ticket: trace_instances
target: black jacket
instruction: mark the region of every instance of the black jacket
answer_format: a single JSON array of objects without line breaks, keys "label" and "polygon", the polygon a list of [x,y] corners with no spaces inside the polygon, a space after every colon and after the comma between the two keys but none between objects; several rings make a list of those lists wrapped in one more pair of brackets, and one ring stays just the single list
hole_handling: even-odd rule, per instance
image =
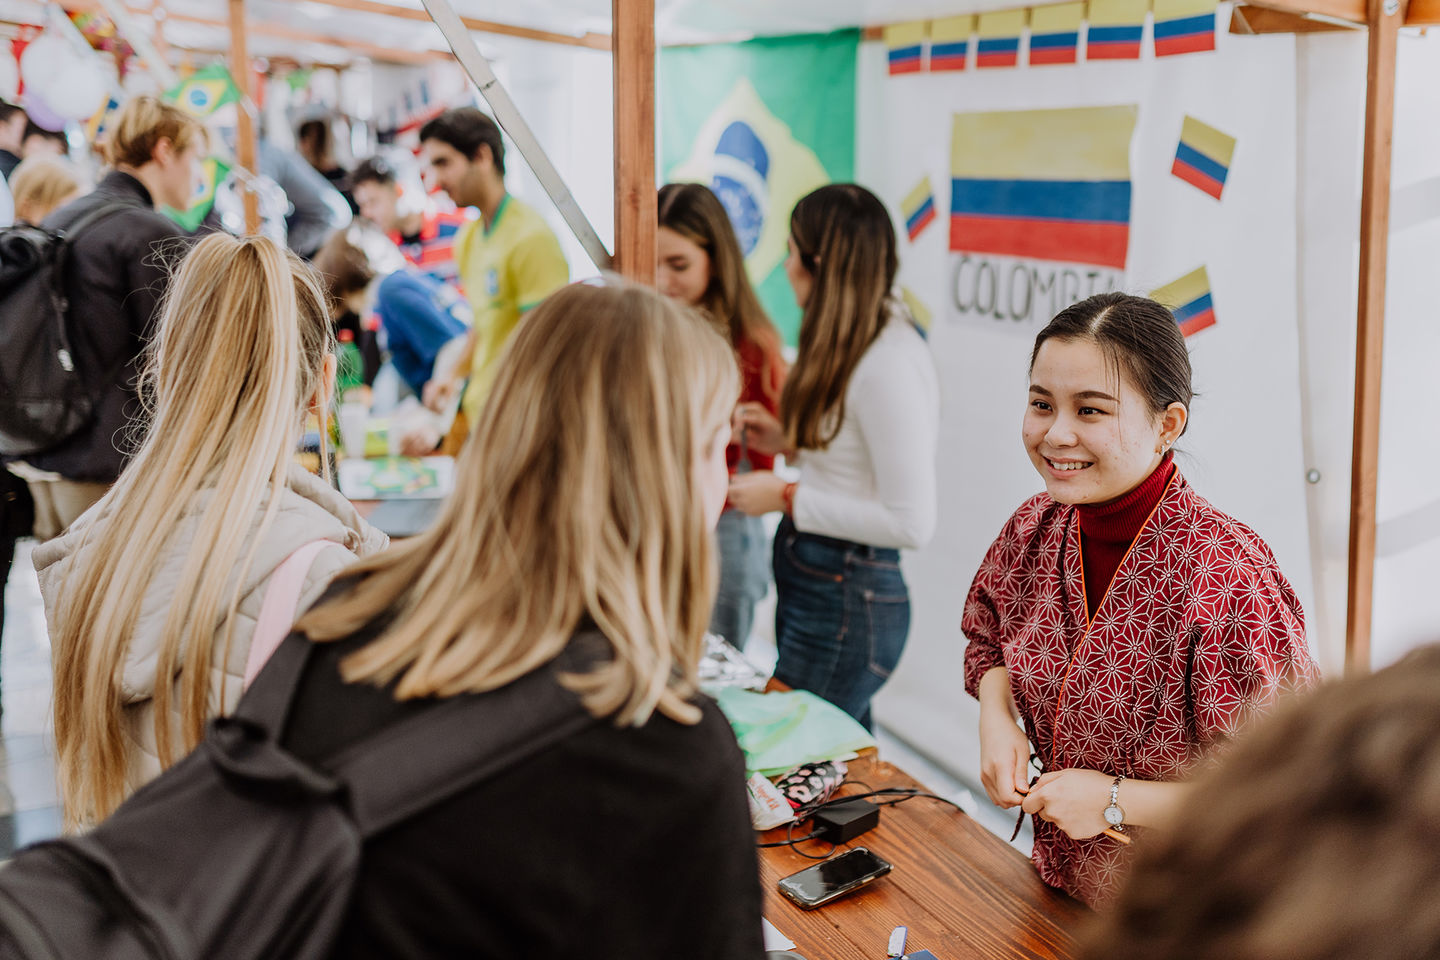
[{"label": "black jacket", "polygon": [[168,277],[167,266],[185,252],[184,234],[176,224],[155,210],[148,190],[135,177],[113,170],[94,191],[61,208],[44,221],[45,228],[62,230],[98,206],[120,206],[127,208],[102,219],[73,241],[66,285],[70,304],[69,321],[78,368],[94,378],[100,402],[94,425],[59,446],[25,459],[33,466],[73,480],[113,483],[133,452],[137,437],[127,436],[128,421],[139,413],[137,383],[140,355],[158,320],[157,307]]}]

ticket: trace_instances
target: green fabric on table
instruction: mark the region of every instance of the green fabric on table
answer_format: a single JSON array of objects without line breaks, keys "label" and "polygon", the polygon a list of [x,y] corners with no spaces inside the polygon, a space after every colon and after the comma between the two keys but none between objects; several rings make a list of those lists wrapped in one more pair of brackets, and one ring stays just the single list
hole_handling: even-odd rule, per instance
[{"label": "green fabric on table", "polygon": [[866,729],[838,707],[806,691],[758,693],[738,688],[723,688],[716,695],[717,702],[729,721],[746,758],[747,770],[769,776],[782,774],[803,763],[849,757],[861,750],[875,747],[875,740]]}]

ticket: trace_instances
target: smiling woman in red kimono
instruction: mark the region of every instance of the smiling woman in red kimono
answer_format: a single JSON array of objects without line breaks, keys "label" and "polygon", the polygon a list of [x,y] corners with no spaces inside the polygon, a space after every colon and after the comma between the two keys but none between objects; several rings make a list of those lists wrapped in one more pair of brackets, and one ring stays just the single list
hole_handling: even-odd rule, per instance
[{"label": "smiling woman in red kimono", "polygon": [[[1142,840],[1144,828],[1164,824],[1187,789],[1182,782],[1196,761],[1284,691],[1313,684],[1319,677],[1305,643],[1303,610],[1267,546],[1252,530],[1208,504],[1179,473],[1169,449],[1185,430],[1192,393],[1189,358],[1172,314],[1151,300],[1106,293],[1077,304],[1058,315],[1037,337],[1022,438],[1047,490],[1019,507],[991,546],[973,582],[963,614],[966,689],[979,699],[982,781],[993,802],[1035,815],[1034,859],[1043,880],[1096,907],[1111,898],[1129,860],[1124,838]],[[1042,773],[1031,781],[1031,744]]]}]

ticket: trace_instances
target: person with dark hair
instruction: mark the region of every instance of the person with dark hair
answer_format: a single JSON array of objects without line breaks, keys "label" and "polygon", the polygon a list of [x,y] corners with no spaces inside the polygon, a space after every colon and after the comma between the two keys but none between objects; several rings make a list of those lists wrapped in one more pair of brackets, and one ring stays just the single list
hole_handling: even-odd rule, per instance
[{"label": "person with dark hair", "polygon": [[33,157],[48,156],[67,157],[69,150],[69,141],[64,131],[54,131],[40,126],[32,121],[28,121],[24,131],[21,148],[22,157]]},{"label": "person with dark hair", "polygon": [[444,344],[466,333],[465,307],[453,290],[412,267],[400,265],[398,256],[393,270],[387,271],[372,263],[363,246],[350,236],[351,229],[335,232],[316,255],[313,264],[326,283],[333,318],[348,310],[363,317],[372,310],[379,318],[384,347],[396,372],[417,397],[422,395],[425,384],[431,379],[436,358]]},{"label": "person with dark hair", "polygon": [[898,550],[922,547],[934,534],[937,512],[936,460],[940,404],[936,370],[926,342],[892,292],[898,265],[895,234],[889,212],[875,195],[854,184],[832,184],[806,195],[793,210],[786,273],[803,312],[797,358],[783,388],[778,420],[759,403],[741,403],[736,418],[755,452],[782,453],[801,468],[797,484],[764,470],[734,477],[729,500],[748,515],[784,511],[773,548],[778,658],[774,677],[791,687],[810,690],[872,728],[871,700],[897,665],[909,634],[910,604]]},{"label": "person with dark hair", "polygon": [[425,124],[420,131],[421,144],[435,183],[460,207],[477,207],[481,218],[463,225],[455,239],[455,256],[462,285],[473,307],[472,347],[468,364],[446,377],[437,376],[425,401],[434,409],[444,408],[467,375],[461,407],[469,424],[477,423],[480,409],[494,379],[499,356],[525,313],[569,280],[569,268],[556,237],[537,211],[508,194],[504,183],[505,149],[498,124],[478,109],[466,107],[449,110]]},{"label": "person with dark hair", "polygon": [[[759,301],[747,275],[743,255],[730,220],[719,199],[706,185],[696,183],[672,183],[662,187],[658,194],[657,287],[663,294],[700,310],[735,349],[742,380],[740,403],[758,403],[772,415],[777,414],[786,371],[780,336]],[[717,526],[717,544],[720,557],[720,579],[710,630],[743,649],[751,632],[756,604],[766,595],[770,578],[769,542],[759,517],[750,516],[728,505]],[[748,450],[744,442],[731,442],[726,453],[731,475],[773,468],[774,456]]]},{"label": "person with dark hair", "polygon": [[313,118],[300,124],[296,133],[296,150],[315,171],[325,178],[342,196],[350,208],[352,215],[359,214],[359,208],[347,184],[348,172],[335,158],[335,142],[331,121],[327,118]]},{"label": "person with dark hair", "polygon": [[24,109],[16,105],[0,101],[0,174],[8,181],[10,175],[23,159],[23,144],[29,119]]},{"label": "person with dark hair", "polygon": [[1210,775],[1198,780],[1178,815],[1186,826],[1140,852],[1134,872],[1110,911],[1082,935],[1081,955],[1088,960],[1141,957],[1148,960],[1408,960],[1440,956],[1440,915],[1432,901],[1440,867],[1432,841],[1440,816],[1440,674],[1440,645],[1418,649],[1384,670],[1349,678],[1283,705],[1248,735]]},{"label": "person with dark hair", "polygon": [[460,229],[472,219],[464,210],[438,211],[423,195],[413,200],[406,196],[391,165],[381,157],[375,156],[361,161],[350,174],[348,182],[361,215],[385,232],[411,264],[440,282],[461,290],[454,252],[455,242]]},{"label": "person with dark hair", "polygon": [[[1193,394],[1188,350],[1172,314],[1153,300],[1107,292],[1062,310],[1035,338],[1022,442],[1047,489],[1018,508],[988,551],[968,593],[963,615],[966,690],[980,701],[981,779],[993,803],[1035,816],[1034,860],[1044,881],[1094,906],[1110,900],[1129,861],[1129,841],[1169,822],[1189,787],[1182,784],[1195,766],[1286,690],[1307,687],[1319,678],[1305,640],[1302,606],[1264,541],[1250,528],[1213,507],[1179,474],[1171,449],[1186,429]],[[1031,780],[1032,749],[1042,772]]]}]

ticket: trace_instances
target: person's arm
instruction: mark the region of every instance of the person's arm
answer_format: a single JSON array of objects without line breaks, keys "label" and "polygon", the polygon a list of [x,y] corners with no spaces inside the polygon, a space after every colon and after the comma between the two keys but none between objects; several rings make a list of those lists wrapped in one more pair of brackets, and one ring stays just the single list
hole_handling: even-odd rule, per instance
[{"label": "person's arm", "polygon": [[437,308],[431,295],[423,283],[399,271],[382,280],[378,293],[379,310],[390,340],[392,360],[402,377],[418,395],[422,395],[426,384],[431,379],[436,355],[442,346],[463,331],[462,326]]},{"label": "person's arm", "polygon": [[270,153],[269,164],[277,175],[272,177],[284,191],[293,209],[287,217],[287,243],[292,250],[304,257],[313,256],[330,233],[350,224],[351,216],[348,205],[330,183],[299,156],[262,142],[260,149],[263,156]]},{"label": "person's arm", "polygon": [[[1053,823],[1073,839],[1082,840],[1099,835],[1110,826],[1103,814],[1109,805],[1115,774],[1087,769],[1067,769],[1042,775],[1024,800],[1023,807],[1026,812]],[[1153,827],[1168,827],[1192,788],[1189,783],[1134,780],[1126,778],[1117,789],[1117,804],[1124,812],[1124,826]]]},{"label": "person's arm", "polygon": [[919,370],[909,354],[887,350],[883,362],[859,371],[846,403],[846,417],[857,423],[875,478],[875,495],[814,489],[801,482],[794,496],[794,522],[797,530],[884,547],[915,548],[925,545],[933,535],[937,516],[936,456],[938,440],[938,403],[933,370]]}]

